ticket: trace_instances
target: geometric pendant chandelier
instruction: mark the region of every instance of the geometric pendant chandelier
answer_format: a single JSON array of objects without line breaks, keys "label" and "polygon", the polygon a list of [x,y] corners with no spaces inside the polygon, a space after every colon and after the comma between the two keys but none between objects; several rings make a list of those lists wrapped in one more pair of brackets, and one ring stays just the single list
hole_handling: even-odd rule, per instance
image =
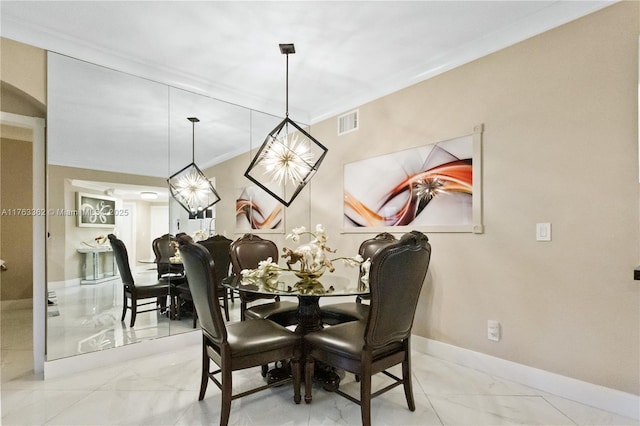
[{"label": "geometric pendant chandelier", "polygon": [[319,142],[297,124],[289,118],[288,103],[288,55],[296,52],[293,44],[279,44],[281,53],[286,55],[286,111],[285,118],[269,133],[245,172],[245,176],[284,205],[288,207],[317,171],[328,150],[328,149]]},{"label": "geometric pendant chandelier", "polygon": [[206,217],[211,217],[209,208],[220,201],[220,197],[209,180],[195,163],[195,123],[200,121],[194,116],[187,119],[192,122],[192,162],[176,173],[171,176],[168,180],[169,187],[171,195],[189,214],[189,219],[200,219]]}]

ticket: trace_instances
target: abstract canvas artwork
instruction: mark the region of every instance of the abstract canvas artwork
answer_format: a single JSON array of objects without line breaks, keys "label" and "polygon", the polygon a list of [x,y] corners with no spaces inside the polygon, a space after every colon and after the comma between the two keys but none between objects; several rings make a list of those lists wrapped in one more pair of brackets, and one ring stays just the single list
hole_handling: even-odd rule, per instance
[{"label": "abstract canvas artwork", "polygon": [[344,168],[344,227],[346,231],[362,228],[412,227],[429,228],[434,231],[477,232],[482,228],[478,218],[479,206],[474,206],[480,199],[474,191],[479,192],[479,185],[474,185],[476,161],[473,152],[479,152],[476,141],[481,140],[475,134],[461,137],[346,164]]},{"label": "abstract canvas artwork", "polygon": [[98,227],[107,228],[115,226],[115,216],[121,212],[116,210],[115,206],[116,202],[115,198],[100,195],[76,192],[77,216],[77,227]]},{"label": "abstract canvas artwork", "polygon": [[236,227],[239,232],[251,230],[272,231],[284,232],[284,206],[260,188],[255,185],[239,189],[239,194],[236,200]]}]

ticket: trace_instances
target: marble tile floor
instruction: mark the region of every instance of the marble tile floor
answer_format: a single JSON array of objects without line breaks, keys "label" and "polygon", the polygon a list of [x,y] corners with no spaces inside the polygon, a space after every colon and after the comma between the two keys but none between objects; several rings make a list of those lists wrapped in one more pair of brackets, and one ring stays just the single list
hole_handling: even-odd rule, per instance
[{"label": "marble tile floor", "polygon": [[[47,330],[47,359],[57,359],[87,352],[125,345],[147,339],[158,338],[193,330],[191,315],[179,321],[152,312],[138,314],[134,328],[129,327],[130,310],[127,312],[126,321],[121,323],[123,296],[123,288],[120,278],[93,285],[81,285],[50,289],[49,298],[56,304],[48,307]],[[156,270],[138,269],[135,276],[136,283],[156,282]]]},{"label": "marble tile floor", "polygon": [[[197,402],[200,377],[200,349],[198,345],[133,360],[114,366],[108,366],[45,381],[35,379],[30,368],[30,335],[24,328],[31,310],[2,311],[2,361],[0,397],[1,425],[198,425],[219,424],[220,392],[210,381],[205,400]],[[416,412],[408,411],[401,386],[374,399],[372,403],[373,425],[639,425],[636,421],[568,400],[421,353],[415,352],[413,356],[413,380]],[[360,407],[345,399],[314,385],[314,398],[311,404],[294,405],[290,385],[271,389],[233,401],[230,421],[231,425],[360,425]],[[263,382],[258,368],[254,368],[234,373],[234,391],[240,391]],[[341,382],[342,389],[356,396],[360,387],[348,373]],[[374,379],[374,390],[383,387],[389,379],[379,374]],[[238,313],[236,303],[232,313],[235,318]]]}]

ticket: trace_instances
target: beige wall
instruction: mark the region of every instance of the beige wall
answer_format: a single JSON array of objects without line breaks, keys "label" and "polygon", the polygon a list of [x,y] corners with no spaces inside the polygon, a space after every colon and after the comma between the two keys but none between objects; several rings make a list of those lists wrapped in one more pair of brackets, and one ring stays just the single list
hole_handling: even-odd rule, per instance
[{"label": "beige wall", "polygon": [[[32,116],[43,117],[46,100],[46,53],[41,49],[15,42],[4,38],[0,38],[0,103],[2,111]],[[32,216],[13,216],[5,213],[0,220],[0,257],[7,262],[8,270],[3,272],[0,278],[0,300],[10,300],[31,298],[33,290],[32,257]],[[1,177],[0,182],[0,207],[6,209],[32,208],[32,156],[33,148],[31,131],[3,125],[0,131],[2,135],[0,158]]]},{"label": "beige wall", "polygon": [[[430,233],[434,255],[413,328],[415,334],[629,393],[640,394],[640,299],[640,282],[633,280],[633,268],[640,262],[638,210],[638,70],[639,2],[624,2],[360,107],[361,130],[337,138],[335,118],[313,126],[311,133],[330,149],[318,174],[286,213],[287,228],[322,223],[328,228],[330,241],[342,253],[355,253],[359,243],[369,235],[339,234],[342,221],[342,164],[470,133],[476,124],[485,123],[483,158],[484,234]],[[249,162],[245,154],[208,171],[217,177],[217,188],[223,197],[217,208],[219,231],[233,231],[235,189],[249,183],[242,175]],[[535,222],[552,222],[553,241],[544,243],[535,241]],[[486,340],[488,319],[501,321],[504,337],[497,343]],[[268,235],[282,246],[284,235]]]},{"label": "beige wall", "polygon": [[6,262],[7,270],[1,272],[0,281],[0,300],[5,301],[31,298],[33,294],[32,256],[32,216],[30,212],[32,205],[32,141],[16,140],[3,137],[0,140],[0,209],[2,213],[0,220],[0,257]]},{"label": "beige wall", "polygon": [[20,90],[28,95],[41,104],[46,106],[46,51],[35,47],[24,44],[5,38],[0,38],[0,50],[1,54],[0,65],[0,75],[2,82],[6,83]]}]

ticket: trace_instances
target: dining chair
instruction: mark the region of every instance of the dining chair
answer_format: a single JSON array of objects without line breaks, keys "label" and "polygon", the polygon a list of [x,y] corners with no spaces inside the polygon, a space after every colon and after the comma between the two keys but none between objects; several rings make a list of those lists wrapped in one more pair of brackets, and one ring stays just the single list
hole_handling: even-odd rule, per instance
[{"label": "dining chair", "polygon": [[[287,326],[292,325],[296,323],[297,303],[286,301],[281,301],[279,296],[269,297],[262,295],[253,295],[246,292],[241,292],[239,296],[241,303],[241,320],[250,319],[271,319],[282,325]],[[253,234],[246,234],[233,242],[230,247],[230,254],[233,272],[236,275],[240,274],[243,269],[253,269],[258,267],[258,263],[271,257],[273,262],[277,263],[279,255],[278,248],[274,242]],[[262,299],[274,299],[274,302],[249,306],[247,304]]]},{"label": "dining chair", "polygon": [[[410,348],[411,332],[419,296],[430,263],[431,249],[427,236],[417,231],[413,231],[404,235],[395,243],[383,247],[373,258],[370,271],[370,313],[366,321],[354,321],[325,328],[304,336],[304,346],[306,351],[305,368],[305,402],[311,403],[312,378],[315,360],[349,372],[360,378],[360,392],[359,399],[337,389],[336,393],[360,405],[362,424],[366,426],[371,425],[371,399],[402,384],[409,410],[415,411],[411,377]],[[376,373],[382,373],[395,381],[391,384],[372,394],[371,378]],[[388,372],[387,369],[398,364],[402,364],[402,379]]]},{"label": "dining chair", "polygon": [[221,235],[215,235],[198,242],[208,250],[211,255],[214,262],[215,271],[218,284],[219,285],[218,292],[224,311],[226,320],[229,321],[229,300],[232,295],[232,291],[220,284],[223,279],[229,276],[231,259],[230,252],[231,240]]},{"label": "dining chair", "polygon": [[174,244],[177,244],[176,237],[171,234],[165,234],[152,240],[152,247],[155,257],[155,261],[158,275],[158,279],[162,279],[171,280],[172,282],[183,281],[184,275],[183,265],[178,263],[171,263],[170,258],[176,255],[176,250]]},{"label": "dining chair", "polygon": [[[171,298],[171,311],[174,311],[174,300],[169,283],[164,281],[159,281],[153,284],[139,285],[135,283],[130,267],[127,250],[125,244],[113,234],[109,234],[108,237],[113,251],[124,288],[123,295],[123,308],[121,321],[124,321],[127,309],[131,309],[130,327],[134,327],[137,314],[140,313],[161,310],[166,310],[166,305],[167,297]],[[138,308],[147,305],[155,305],[155,308],[140,310]],[[153,301],[148,301],[148,299],[156,299]]]},{"label": "dining chair", "polygon": [[[369,295],[356,296],[356,302],[348,302],[326,305],[322,307],[323,320],[326,324],[333,325],[353,320],[366,320],[369,313],[369,306],[361,302],[364,300],[369,300]],[[398,241],[395,236],[387,232],[383,232],[372,238],[365,240],[360,244],[358,252],[364,259],[373,259],[376,254],[384,247]]]},{"label": "dining chair", "polygon": [[[301,341],[299,336],[282,326],[271,321],[255,319],[250,321],[242,321],[227,323],[223,320],[219,299],[219,284],[216,276],[214,262],[209,252],[205,247],[186,238],[179,238],[180,248],[184,264],[191,288],[202,331],[202,367],[199,400],[204,399],[209,378],[221,389],[221,410],[220,425],[228,425],[232,400],[275,386],[280,386],[293,380],[294,400],[296,404],[300,402],[300,372]],[[234,395],[232,383],[233,371],[255,367],[285,359],[291,360],[291,368],[292,378],[284,378],[275,382],[256,387]],[[211,372],[211,360],[218,368]]]},{"label": "dining chair", "polygon": [[186,280],[182,263],[171,262],[170,259],[176,255],[177,240],[174,235],[168,233],[156,238],[152,242],[152,247],[155,257],[155,262],[157,270],[158,280],[162,282],[167,282],[171,288],[172,298],[173,299],[171,304],[172,308],[170,313],[172,318],[179,317],[180,303],[178,299],[179,290],[177,286],[186,285]]}]

